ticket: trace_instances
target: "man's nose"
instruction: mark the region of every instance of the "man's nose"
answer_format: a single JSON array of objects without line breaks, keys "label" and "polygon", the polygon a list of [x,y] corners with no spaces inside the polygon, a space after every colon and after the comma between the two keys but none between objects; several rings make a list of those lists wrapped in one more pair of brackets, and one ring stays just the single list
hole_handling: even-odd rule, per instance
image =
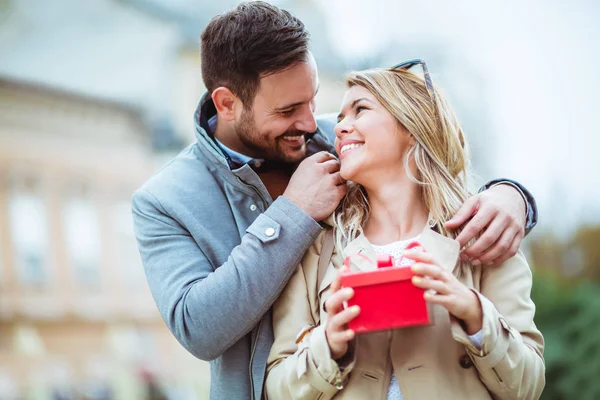
[{"label": "man's nose", "polygon": [[317,125],[315,117],[310,107],[306,106],[308,107],[303,107],[303,111],[298,120],[295,124],[295,127],[297,130],[311,133],[317,131]]}]

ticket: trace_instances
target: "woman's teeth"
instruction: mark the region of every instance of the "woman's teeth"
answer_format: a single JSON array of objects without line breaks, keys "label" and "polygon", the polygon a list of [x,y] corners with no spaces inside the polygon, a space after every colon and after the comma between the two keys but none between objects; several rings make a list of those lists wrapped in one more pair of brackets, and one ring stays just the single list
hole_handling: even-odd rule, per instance
[{"label": "woman's teeth", "polygon": [[352,143],[354,144],[349,144],[342,146],[341,150],[341,154],[342,154],[347,151],[353,149],[360,147],[364,144],[360,143]]}]

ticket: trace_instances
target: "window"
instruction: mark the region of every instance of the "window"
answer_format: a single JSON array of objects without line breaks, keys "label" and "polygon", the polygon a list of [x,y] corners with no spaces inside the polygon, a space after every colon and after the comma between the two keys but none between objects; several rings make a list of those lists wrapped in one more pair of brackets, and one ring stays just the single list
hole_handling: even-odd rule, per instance
[{"label": "window", "polygon": [[151,328],[143,327],[127,324],[117,324],[109,327],[107,333],[108,345],[112,352],[120,358],[132,361],[143,361],[149,365],[154,362],[158,362],[156,358],[158,354],[157,350],[157,336]]},{"label": "window", "polygon": [[[8,211],[7,206],[8,200],[3,196],[7,195],[6,190],[8,186],[7,184],[9,183],[0,164],[0,221],[4,221],[7,220],[8,214],[7,216]],[[3,246],[4,246],[4,241],[6,237],[3,231],[3,224],[0,224],[0,289],[5,283],[5,273],[4,269],[6,266],[5,261],[3,257],[8,253]],[[1,381],[1,374],[0,376],[0,383]]]},{"label": "window", "polygon": [[75,280],[81,285],[87,287],[100,287],[100,258],[101,252],[99,228],[99,222],[95,208],[89,199],[84,196],[72,196],[66,203],[63,209],[63,220],[65,232],[65,238],[70,264],[75,275]]},{"label": "window", "polygon": [[146,280],[134,233],[131,206],[129,202],[124,202],[117,205],[115,214],[116,218],[115,224],[119,264],[120,264],[119,270],[123,272],[123,278],[126,285],[133,288],[141,288],[146,286]]},{"label": "window", "polygon": [[[4,280],[5,279],[4,274],[4,268],[5,266],[3,258],[3,254],[5,254],[3,247],[3,238],[2,233],[0,228],[0,288],[5,283]],[[0,206],[0,218],[4,218],[4,208]]]},{"label": "window", "polygon": [[28,356],[43,356],[46,352],[45,346],[39,333],[35,326],[27,324],[19,324],[15,326],[14,339],[15,340],[14,347],[17,354]]},{"label": "window", "polygon": [[37,181],[30,179],[13,182],[9,196],[9,209],[10,233],[14,248],[14,258],[19,280],[24,286],[42,286],[48,281],[48,226],[46,205],[40,196]]}]

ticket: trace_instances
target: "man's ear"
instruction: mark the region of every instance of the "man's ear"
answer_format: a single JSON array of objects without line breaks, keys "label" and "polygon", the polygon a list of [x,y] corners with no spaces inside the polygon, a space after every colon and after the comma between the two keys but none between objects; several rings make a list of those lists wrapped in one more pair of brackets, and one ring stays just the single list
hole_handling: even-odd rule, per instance
[{"label": "man's ear", "polygon": [[228,121],[234,120],[236,115],[236,108],[241,102],[238,98],[229,88],[225,87],[219,87],[213,91],[211,97],[218,113],[221,117]]}]

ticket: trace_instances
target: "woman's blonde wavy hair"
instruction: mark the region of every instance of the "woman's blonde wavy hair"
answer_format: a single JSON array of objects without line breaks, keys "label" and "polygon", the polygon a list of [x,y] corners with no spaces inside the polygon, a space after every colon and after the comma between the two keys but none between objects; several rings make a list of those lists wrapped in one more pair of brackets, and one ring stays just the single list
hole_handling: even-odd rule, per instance
[{"label": "woman's blonde wavy hair", "polygon": [[[451,218],[470,195],[466,186],[469,167],[468,148],[463,131],[453,110],[438,89],[434,87],[435,97],[429,92],[422,77],[405,70],[371,69],[358,72],[352,72],[346,76],[346,87],[360,86],[368,90],[385,108],[414,138],[415,144],[409,149],[404,160],[405,168],[409,178],[420,186],[423,199],[439,233],[449,237],[455,238],[459,232],[450,232],[444,226],[443,222]],[[336,225],[335,230],[336,246],[340,254],[345,246],[362,232],[362,228],[369,218],[369,200],[365,189],[359,184],[350,182],[348,194],[342,201],[335,214]],[[416,162],[417,174],[413,176],[409,168],[409,162],[412,158]]]}]

